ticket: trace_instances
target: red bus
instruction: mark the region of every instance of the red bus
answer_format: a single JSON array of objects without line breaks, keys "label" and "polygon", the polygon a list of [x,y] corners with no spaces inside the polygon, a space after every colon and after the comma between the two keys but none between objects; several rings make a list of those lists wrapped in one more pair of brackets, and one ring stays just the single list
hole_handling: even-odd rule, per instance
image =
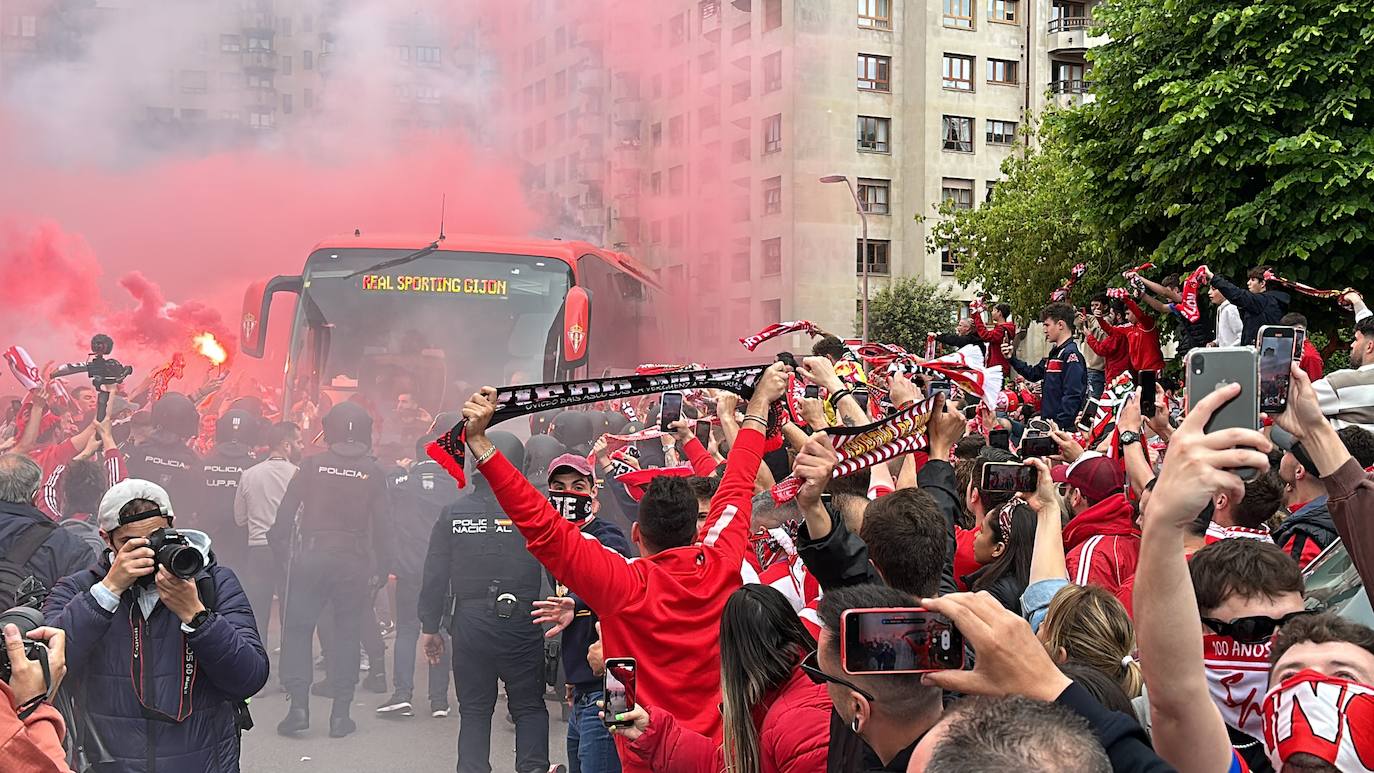
[{"label": "red bus", "polygon": [[653,310],[658,283],[633,257],[584,242],[453,235],[439,239],[353,236],[322,240],[307,256],[303,272],[253,283],[245,294],[240,330],[242,353],[259,358],[264,355],[268,317],[273,297],[281,292],[296,296],[286,357],[283,408],[328,394],[334,403],[358,393],[380,405],[405,392],[430,411],[453,409],[479,385],[552,381],[626,371],[647,360],[647,346],[658,340]]}]

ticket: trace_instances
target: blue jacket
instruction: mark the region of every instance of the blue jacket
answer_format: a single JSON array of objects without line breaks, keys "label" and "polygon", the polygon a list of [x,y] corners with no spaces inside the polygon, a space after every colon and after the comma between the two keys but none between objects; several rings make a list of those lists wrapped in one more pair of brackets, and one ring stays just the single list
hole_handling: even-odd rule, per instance
[{"label": "blue jacket", "polygon": [[47,600],[44,610],[48,623],[66,631],[69,680],[97,733],[116,763],[98,770],[137,773],[193,771],[200,773],[236,773],[239,769],[240,743],[234,704],[255,695],[267,682],[269,665],[247,598],[233,570],[214,564],[201,573],[216,588],[212,616],[192,634],[182,633],[180,620],[159,602],[147,620],[144,635],[144,703],[156,710],[176,717],[180,706],[184,645],[195,655],[195,673],[191,687],[188,716],[180,724],[145,717],[132,678],[133,621],[142,621],[133,590],[124,592],[114,613],[103,608],[90,591],[108,572],[109,560],[103,558],[98,566],[63,579]]},{"label": "blue jacket", "polygon": [[1254,293],[1232,283],[1222,276],[1213,274],[1211,283],[1225,298],[1236,306],[1242,318],[1242,328],[1241,345],[1256,346],[1259,328],[1265,325],[1277,325],[1285,313],[1285,309],[1290,301],[1290,296],[1285,292],[1278,290],[1269,290],[1263,293]]},{"label": "blue jacket", "polygon": [[1072,429],[1084,404],[1086,389],[1086,369],[1080,352],[1075,341],[1071,338],[1064,343],[1052,349],[1047,357],[1034,367],[1014,357],[1011,361],[1013,368],[1029,381],[1043,381],[1041,392],[1041,416],[1053,420],[1060,429],[1068,431]]},{"label": "blue jacket", "polygon": [[[52,590],[61,578],[88,568],[96,563],[96,554],[79,535],[70,529],[56,528],[37,550],[25,566],[34,578],[42,582],[45,590]],[[50,522],[46,515],[32,505],[6,502],[0,502],[0,557],[8,552],[30,524]]]}]

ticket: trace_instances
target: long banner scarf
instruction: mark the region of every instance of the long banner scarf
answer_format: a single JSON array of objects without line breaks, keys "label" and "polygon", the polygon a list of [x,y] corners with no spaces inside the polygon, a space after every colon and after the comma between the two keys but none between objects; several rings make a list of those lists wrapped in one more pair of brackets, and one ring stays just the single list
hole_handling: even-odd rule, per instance
[{"label": "long banner scarf", "polygon": [[1123,300],[1129,297],[1129,291],[1125,288],[1114,288],[1107,288],[1105,294],[1110,298]]},{"label": "long banner scarf", "polygon": [[981,296],[976,296],[968,303],[968,308],[971,314],[976,315],[982,314],[986,308],[986,300]]},{"label": "long banner scarf", "polygon": [[628,445],[643,441],[658,439],[667,434],[656,427],[652,427],[633,433],[620,435],[612,434],[603,435],[606,441],[606,450],[608,454],[612,454]]},{"label": "long banner scarf", "polygon": [[1353,288],[1347,288],[1340,290],[1320,289],[1292,280],[1284,278],[1276,274],[1271,270],[1266,270],[1264,276],[1265,280],[1277,283],[1308,296],[1329,300],[1337,300],[1344,306],[1349,306],[1342,297],[1345,293],[1352,292]]},{"label": "long banner scarf", "polygon": [[1075,284],[1086,272],[1086,263],[1078,263],[1072,267],[1069,278],[1057,289],[1051,293],[1050,300],[1054,302],[1061,302],[1067,300],[1070,291]]},{"label": "long banner scarf", "polygon": [[[871,424],[860,427],[832,427],[822,430],[837,441],[836,450],[839,460],[831,479],[848,476],[875,465],[927,446],[926,428],[934,399],[928,399]],[[789,476],[775,485],[770,492],[775,502],[780,505],[795,498],[804,482],[800,478]]]},{"label": "long banner scarf", "polygon": [[[1092,420],[1091,428],[1082,442],[1084,449],[1091,449],[1097,446],[1105,437],[1109,427],[1113,427],[1120,408],[1135,391],[1135,385],[1129,372],[1123,372],[1104,388],[1103,393],[1098,396],[1098,408]],[[1120,456],[1119,441],[1119,433],[1113,428],[1113,440],[1106,455],[1115,459]]]},{"label": "long banner scarf", "polygon": [[1273,688],[1266,696],[1263,705],[1264,739],[1268,755],[1276,770],[1283,769],[1283,761],[1299,753],[1310,754],[1332,765],[1334,769],[1349,773],[1374,772],[1374,687],[1304,669]]},{"label": "long banner scarf", "polygon": [[1182,283],[1180,293],[1181,301],[1173,308],[1190,323],[1196,323],[1200,319],[1199,294],[1201,285],[1206,282],[1206,266],[1196,268]]},{"label": "long banner scarf", "polygon": [[986,367],[981,347],[977,345],[968,345],[951,354],[938,358],[919,361],[909,357],[895,359],[888,366],[889,372],[902,373],[908,376],[916,372],[924,371],[945,377],[957,385],[965,392],[978,398],[991,410],[997,411],[997,399],[1001,391],[1004,377],[1003,369]]},{"label": "long banner scarf", "polygon": [[798,320],[789,322],[775,323],[770,325],[754,335],[738,339],[741,344],[748,350],[752,352],[761,344],[774,338],[791,333],[804,332],[812,337],[816,337],[822,334],[821,330],[813,323],[805,320]]},{"label": "long banner scarf", "polygon": [[1270,668],[1268,660],[1272,642],[1252,643],[1240,642],[1231,637],[1205,633],[1203,637],[1204,667],[1213,701],[1221,712],[1228,725],[1256,738],[1263,736],[1263,719],[1262,710]]},{"label": "long banner scarf", "polygon": [[[725,389],[748,400],[763,373],[772,363],[760,365],[703,370],[681,371],[651,375],[635,374],[617,377],[501,387],[497,391],[496,400],[497,406],[491,425],[524,415],[602,401],[687,389]],[[453,476],[461,488],[465,486],[465,444],[466,420],[462,420],[426,447],[427,454]]]}]

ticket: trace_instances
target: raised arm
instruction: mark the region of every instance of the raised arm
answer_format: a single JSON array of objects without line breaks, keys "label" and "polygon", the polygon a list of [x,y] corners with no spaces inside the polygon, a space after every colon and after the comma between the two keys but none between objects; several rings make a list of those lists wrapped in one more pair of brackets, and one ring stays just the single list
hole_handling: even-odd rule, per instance
[{"label": "raised arm", "polygon": [[1146,312],[1130,297],[1125,297],[1124,303],[1137,319],[1142,330],[1154,330],[1157,326],[1157,322],[1153,315]]},{"label": "raised arm", "polygon": [[1258,313],[1262,311],[1256,295],[1248,290],[1239,287],[1233,284],[1225,278],[1208,270],[1207,274],[1210,284],[1239,309],[1249,313]]},{"label": "raised arm", "polygon": [[1211,697],[1203,661],[1203,634],[1200,615],[1184,554],[1184,538],[1189,525],[1218,491],[1236,498],[1244,494],[1244,482],[1229,469],[1245,467],[1267,470],[1270,441],[1255,430],[1231,429],[1207,433],[1204,427],[1215,411],[1239,394],[1239,385],[1227,385],[1198,402],[1173,437],[1157,486],[1146,508],[1133,603],[1142,669],[1148,690],[1155,750],[1181,772],[1213,773],[1229,769],[1233,755],[1225,722]]},{"label": "raised arm", "polygon": [[[1180,302],[1182,299],[1181,294],[1177,291],[1164,286],[1136,273],[1130,275],[1139,281],[1152,293],[1172,302]],[[1149,296],[1145,296],[1147,301],[1152,300]]]}]

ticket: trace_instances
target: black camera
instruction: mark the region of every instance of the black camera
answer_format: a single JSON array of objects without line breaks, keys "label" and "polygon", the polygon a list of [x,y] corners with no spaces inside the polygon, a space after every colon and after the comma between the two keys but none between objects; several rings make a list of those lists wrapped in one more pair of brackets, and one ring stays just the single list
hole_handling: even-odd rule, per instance
[{"label": "black camera", "polygon": [[[190,543],[185,535],[173,528],[161,528],[148,535],[148,545],[155,553],[155,566],[159,568],[165,567],[169,572],[182,579],[192,579],[205,568],[205,558],[199,549]],[[152,581],[154,575],[150,574],[141,579]]]},{"label": "black camera", "polygon": [[96,334],[91,340],[91,356],[86,362],[68,363],[52,373],[52,377],[57,378],[86,372],[98,392],[97,420],[103,420],[106,414],[109,397],[109,393],[99,387],[121,384],[133,372],[133,368],[109,357],[113,350],[114,342],[108,335]]},{"label": "black camera", "polygon": [[[10,609],[0,614],[0,632],[6,625],[13,624],[18,628],[20,636],[23,640],[24,654],[27,659],[36,661],[46,659],[47,655],[47,646],[40,642],[27,639],[27,634],[44,624],[44,617],[41,611],[30,607],[21,606]],[[12,666],[7,656],[0,656],[0,680],[8,683],[12,673]]]}]

